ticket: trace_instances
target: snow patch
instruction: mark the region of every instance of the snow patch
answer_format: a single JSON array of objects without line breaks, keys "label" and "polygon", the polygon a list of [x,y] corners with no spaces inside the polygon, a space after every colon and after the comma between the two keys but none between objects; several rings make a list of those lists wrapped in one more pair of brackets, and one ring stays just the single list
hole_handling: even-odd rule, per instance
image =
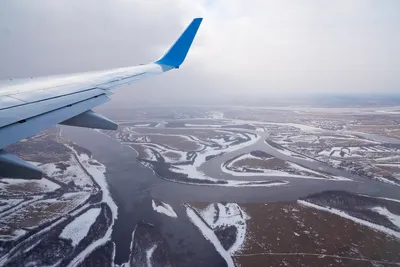
[{"label": "snow patch", "polygon": [[146,257],[147,267],[152,267],[152,264],[151,259],[154,252],[157,247],[157,244],[153,245],[150,249],[146,251]]},{"label": "snow patch", "polygon": [[173,209],[169,204],[159,201],[161,203],[157,205],[157,204],[153,199],[152,201],[152,207],[156,212],[164,214],[167,216],[174,218],[177,218],[177,214],[175,213]]},{"label": "snow patch", "polygon": [[75,246],[86,236],[89,231],[90,228],[94,223],[99,215],[101,210],[100,208],[93,208],[91,209],[76,218],[69,224],[64,228],[60,235],[60,238],[73,240],[72,241],[72,245]]}]

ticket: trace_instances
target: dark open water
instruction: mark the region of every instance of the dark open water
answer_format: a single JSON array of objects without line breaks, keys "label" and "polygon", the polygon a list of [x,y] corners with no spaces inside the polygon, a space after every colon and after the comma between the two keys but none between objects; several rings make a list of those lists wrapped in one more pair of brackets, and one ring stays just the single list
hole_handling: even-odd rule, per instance
[{"label": "dark open water", "polygon": [[[119,264],[128,261],[132,233],[136,224],[142,221],[152,224],[157,227],[169,245],[176,266],[225,266],[225,262],[219,255],[211,244],[205,240],[197,229],[188,219],[182,203],[189,202],[219,202],[223,201],[240,203],[249,202],[290,201],[314,193],[329,189],[347,190],[359,193],[396,198],[399,196],[399,188],[374,181],[356,179],[356,182],[339,182],[303,179],[292,180],[290,186],[283,186],[267,188],[258,187],[248,188],[236,188],[201,186],[185,185],[162,180],[155,175],[152,170],[141,165],[136,159],[136,152],[103,134],[95,131],[82,128],[63,127],[62,136],[91,151],[94,158],[107,167],[106,175],[111,194],[118,207],[118,218],[114,225],[112,239],[116,244],[116,254],[115,263]],[[153,210],[151,206],[151,199],[158,199],[170,204],[178,215],[177,219],[170,218]],[[206,167],[206,172],[217,176],[220,165],[220,161],[211,162]],[[262,144],[255,144],[251,147],[252,151]]]}]

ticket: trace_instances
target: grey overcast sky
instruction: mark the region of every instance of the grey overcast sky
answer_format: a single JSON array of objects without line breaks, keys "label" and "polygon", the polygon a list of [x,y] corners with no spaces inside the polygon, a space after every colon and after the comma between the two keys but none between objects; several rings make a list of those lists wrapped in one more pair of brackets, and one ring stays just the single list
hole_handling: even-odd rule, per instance
[{"label": "grey overcast sky", "polygon": [[128,88],[118,89],[114,98],[125,103],[137,98],[170,99],[180,101],[190,98],[216,98],[226,96],[234,97],[283,94],[289,95],[306,92],[400,92],[400,0],[394,0],[241,0],[35,0],[0,0],[0,79],[37,76],[94,70],[133,65],[148,62],[158,58],[179,35],[193,17],[204,17],[204,21],[186,61],[180,70],[134,84]]}]

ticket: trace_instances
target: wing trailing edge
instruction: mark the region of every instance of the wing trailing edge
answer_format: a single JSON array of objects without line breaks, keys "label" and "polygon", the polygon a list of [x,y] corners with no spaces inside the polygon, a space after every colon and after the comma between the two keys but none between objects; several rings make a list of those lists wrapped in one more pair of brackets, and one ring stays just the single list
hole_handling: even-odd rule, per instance
[{"label": "wing trailing edge", "polygon": [[0,150],[0,177],[24,178],[33,179],[41,179],[43,174],[41,170],[37,167],[25,161],[14,155],[4,151],[5,150]]},{"label": "wing trailing edge", "polygon": [[99,129],[110,130],[114,130],[118,129],[118,125],[114,122],[107,118],[90,110],[76,116],[62,122],[59,124],[73,126],[90,128]]}]

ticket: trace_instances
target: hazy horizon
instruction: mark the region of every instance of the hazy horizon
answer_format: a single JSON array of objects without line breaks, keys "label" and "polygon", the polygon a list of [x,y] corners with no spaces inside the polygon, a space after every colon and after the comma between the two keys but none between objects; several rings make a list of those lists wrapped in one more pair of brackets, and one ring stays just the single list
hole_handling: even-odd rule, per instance
[{"label": "hazy horizon", "polygon": [[40,1],[30,2],[15,0],[0,2],[0,49],[2,56],[0,63],[0,79],[7,79],[88,71],[140,64],[154,60],[161,56],[194,17],[205,17],[186,61],[179,70],[151,79],[142,81],[115,91],[113,104],[127,105],[131,102],[149,101],[153,102],[216,101],[230,99],[262,99],[266,97],[289,97],[316,94],[396,94],[400,87],[400,55],[397,50],[400,46],[399,15],[400,2],[392,0],[376,1],[271,1],[206,0],[132,1],[121,0],[87,1]]}]

